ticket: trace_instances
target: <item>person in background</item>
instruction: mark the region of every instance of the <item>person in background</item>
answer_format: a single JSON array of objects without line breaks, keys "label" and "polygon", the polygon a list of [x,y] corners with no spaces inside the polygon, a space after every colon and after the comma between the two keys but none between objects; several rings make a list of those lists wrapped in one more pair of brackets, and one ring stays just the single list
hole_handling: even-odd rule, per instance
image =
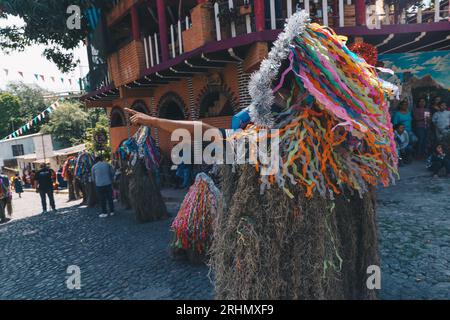
[{"label": "person in background", "polygon": [[23,191],[23,186],[22,182],[18,173],[17,173],[14,178],[13,183],[15,192],[19,195],[19,198],[21,198],[21,194],[25,191]]},{"label": "person in background", "polygon": [[427,107],[425,98],[420,98],[416,107],[413,112],[413,118],[415,122],[415,131],[417,135],[418,139],[417,150],[417,156],[419,159],[423,159],[426,153],[428,140],[428,133],[430,124],[431,116],[430,111]]},{"label": "person in background", "polygon": [[107,210],[107,203],[109,207],[109,212],[112,217],[114,214],[113,190],[112,186],[114,177],[114,170],[112,166],[104,160],[101,155],[95,158],[95,163],[92,169],[92,177],[94,180],[96,187],[97,194],[99,198],[102,212],[99,216],[100,218],[104,218],[108,217]]},{"label": "person in background", "polygon": [[50,205],[54,213],[56,213],[56,208],[54,199],[53,186],[52,172],[45,163],[42,163],[40,171],[36,172],[35,179],[35,186],[36,190],[40,195],[43,212],[44,214],[47,213],[47,206],[46,197],[48,197]]},{"label": "person in background", "polygon": [[433,104],[432,104],[430,109],[431,113],[431,114],[435,114],[434,113],[439,111],[440,110],[441,98],[440,96],[436,96],[434,99]]},{"label": "person in background", "polygon": [[8,216],[12,216],[12,197],[10,187],[10,182],[7,176],[3,174],[0,174],[0,223],[8,222],[7,221],[5,211],[5,210],[8,212]]},{"label": "person in background", "polygon": [[392,119],[392,124],[395,126],[402,124],[407,132],[410,134],[413,130],[412,129],[412,119],[413,121],[412,115],[410,109],[409,111],[408,103],[406,100],[402,100],[404,101],[401,101],[396,111],[394,111]]},{"label": "person in background", "polygon": [[25,171],[24,170],[22,177],[22,181],[25,189],[26,188],[30,188],[31,186],[29,182],[29,176],[27,172]]},{"label": "person in background", "polygon": [[57,182],[60,188],[63,189],[67,188],[67,182],[65,181],[63,175],[62,177],[62,173],[63,169],[62,166],[60,166],[57,172]]},{"label": "person in background", "polygon": [[450,135],[450,111],[446,109],[448,108],[447,107],[446,103],[442,101],[443,102],[440,102],[438,110],[434,113],[432,117],[432,121],[435,127],[437,140],[440,142],[442,140],[449,135]]},{"label": "person in background", "polygon": [[431,172],[432,170],[433,177],[438,177],[439,174],[441,170],[445,168],[445,174],[446,176],[450,176],[450,157],[445,151],[442,144],[438,144],[435,148],[435,149],[431,156],[428,158],[427,163],[427,167]]},{"label": "person in background", "polygon": [[30,174],[30,183],[31,187],[35,186],[36,171],[34,170],[32,170]]},{"label": "person in background", "polygon": [[409,143],[409,137],[408,133],[405,129],[405,127],[403,124],[399,124],[395,126],[394,134],[397,148],[397,152],[399,159],[399,165],[402,166],[403,164],[407,164],[409,163],[411,158],[412,148]]}]

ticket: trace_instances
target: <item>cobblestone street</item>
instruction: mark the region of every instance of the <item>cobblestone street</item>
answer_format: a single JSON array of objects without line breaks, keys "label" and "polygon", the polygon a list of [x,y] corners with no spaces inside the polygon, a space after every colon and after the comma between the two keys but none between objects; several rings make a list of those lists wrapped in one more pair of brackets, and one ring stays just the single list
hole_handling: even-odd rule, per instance
[{"label": "cobblestone street", "polygon": [[[96,210],[80,207],[79,201],[67,203],[65,194],[56,195],[58,213],[40,214],[40,201],[37,194],[28,191],[21,199],[14,198],[15,215],[13,220],[0,226],[0,299],[213,299],[213,289],[206,266],[193,266],[183,261],[176,261],[171,258],[168,245],[171,239],[169,227],[179,205],[172,201],[167,205],[172,216],[167,220],[144,224],[136,224],[130,212],[120,211],[113,217],[99,219]],[[432,179],[415,165],[402,169],[402,178],[395,186],[378,189],[378,214],[382,263],[382,285],[380,299],[419,299],[450,298],[450,273],[449,269],[450,249],[450,179]],[[66,285],[68,265],[78,265],[81,269],[81,290],[69,290]]]},{"label": "cobblestone street", "polygon": [[402,179],[394,186],[379,189],[378,198],[378,214],[380,247],[382,263],[381,270],[382,285],[380,295],[381,299],[450,299],[450,178],[431,178],[429,173],[423,169],[423,164],[415,163],[409,166],[401,168],[400,172]]},{"label": "cobblestone street", "polygon": [[[38,194],[32,193],[25,193],[22,200],[15,201],[16,212],[24,209],[29,217],[12,221],[0,226],[0,275],[2,279],[0,283],[0,299],[211,299],[213,289],[207,274],[209,270],[204,266],[192,266],[182,261],[175,261],[171,258],[168,245],[171,239],[169,228],[172,218],[162,221],[144,224],[135,223],[130,213],[122,211],[112,217],[105,219],[98,218],[96,210],[78,207],[78,202],[66,204],[67,195],[56,195],[59,208],[58,214],[32,215],[41,211]],[[66,284],[68,265],[78,265],[81,270],[81,290],[68,290]],[[168,208],[173,216],[177,209],[175,205],[169,205]]]}]

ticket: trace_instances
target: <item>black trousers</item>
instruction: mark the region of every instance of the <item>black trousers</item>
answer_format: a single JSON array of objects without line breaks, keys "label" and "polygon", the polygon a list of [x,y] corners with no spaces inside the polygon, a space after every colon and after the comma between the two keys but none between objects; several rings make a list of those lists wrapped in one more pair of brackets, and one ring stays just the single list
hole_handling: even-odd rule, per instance
[{"label": "black trousers", "polygon": [[110,213],[114,212],[113,193],[112,185],[108,185],[106,186],[97,186],[96,189],[97,193],[100,203],[102,211],[102,213],[106,214],[107,212],[107,203],[110,211]]},{"label": "black trousers", "polygon": [[4,198],[0,199],[0,222],[4,221],[6,218],[6,210],[7,202],[7,198]]},{"label": "black trousers", "polygon": [[51,208],[54,210],[56,209],[55,204],[54,198],[53,189],[49,189],[51,190],[39,190],[39,195],[40,193],[42,207],[43,211],[47,211],[47,207],[46,196],[48,196]]}]

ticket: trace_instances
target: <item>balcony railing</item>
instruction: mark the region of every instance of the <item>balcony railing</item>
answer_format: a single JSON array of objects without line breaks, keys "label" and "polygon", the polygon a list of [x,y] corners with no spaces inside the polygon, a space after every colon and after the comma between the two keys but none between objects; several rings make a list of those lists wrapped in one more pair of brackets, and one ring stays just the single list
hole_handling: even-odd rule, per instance
[{"label": "balcony railing", "polygon": [[[431,9],[412,8],[407,11],[395,12],[392,7],[382,5],[382,0],[373,1],[374,4],[363,6],[365,21],[361,21],[361,12],[356,9],[356,0],[274,0],[264,1],[265,9],[255,8],[255,0],[222,0],[210,4],[198,5],[191,10],[190,15],[168,26],[167,34],[168,44],[165,48],[166,58],[171,59],[202,46],[208,42],[219,41],[249,34],[261,29],[272,30],[282,29],[286,20],[298,10],[303,9],[309,12],[312,20],[324,25],[334,27],[349,27],[356,26],[357,22],[370,28],[380,28],[385,25],[414,24],[440,22],[449,20],[449,0],[431,0],[434,5]],[[137,80],[145,68],[151,68],[160,64],[164,60],[160,33],[145,34],[140,40],[135,40],[118,50],[108,58],[108,63],[111,77],[94,75],[90,82],[94,89],[101,83],[110,83],[112,78],[116,87]],[[127,0],[119,3],[115,10],[131,4],[138,0]],[[257,15],[256,11],[263,12],[263,17]]]},{"label": "balcony railing", "polygon": [[111,84],[112,80],[109,74],[108,69],[106,64],[98,66],[95,69],[91,69],[87,75],[81,79],[80,89],[85,92],[89,92],[97,90],[101,88],[101,87],[105,87]]},{"label": "balcony railing", "polygon": [[[175,24],[171,24],[169,28],[169,49],[170,57],[173,58],[184,53],[183,38],[183,31],[190,29],[190,17],[186,16],[184,19],[180,20]],[[145,35],[142,39],[144,45],[145,59],[146,67],[149,68],[159,64],[162,60],[160,40],[160,35],[156,33]]]}]

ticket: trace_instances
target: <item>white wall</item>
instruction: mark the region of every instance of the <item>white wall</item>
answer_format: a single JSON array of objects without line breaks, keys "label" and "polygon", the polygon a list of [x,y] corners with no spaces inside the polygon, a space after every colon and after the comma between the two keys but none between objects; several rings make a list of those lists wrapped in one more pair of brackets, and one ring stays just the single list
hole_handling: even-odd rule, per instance
[{"label": "white wall", "polygon": [[39,142],[42,146],[42,137],[43,135],[45,149],[53,150],[51,135],[34,134],[27,136],[6,140],[0,141],[0,167],[4,165],[4,160],[12,159],[16,158],[13,156],[12,147],[14,145],[18,145],[22,144],[24,149],[24,154],[32,154],[36,152],[36,143]]}]

